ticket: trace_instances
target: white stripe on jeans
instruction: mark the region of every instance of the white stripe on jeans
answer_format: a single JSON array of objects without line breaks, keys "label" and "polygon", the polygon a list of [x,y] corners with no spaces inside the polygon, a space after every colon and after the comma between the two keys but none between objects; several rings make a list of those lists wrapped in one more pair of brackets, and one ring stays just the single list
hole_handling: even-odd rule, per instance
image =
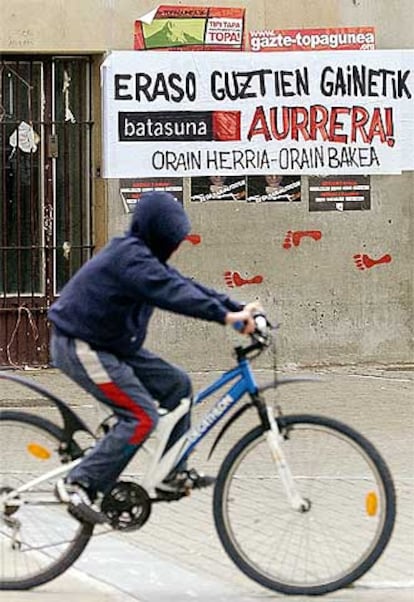
[{"label": "white stripe on jeans", "polygon": [[77,339],[75,341],[75,348],[77,356],[81,364],[84,368],[88,375],[94,383],[99,384],[108,383],[112,381],[112,380],[101,362],[97,353],[84,341]]}]

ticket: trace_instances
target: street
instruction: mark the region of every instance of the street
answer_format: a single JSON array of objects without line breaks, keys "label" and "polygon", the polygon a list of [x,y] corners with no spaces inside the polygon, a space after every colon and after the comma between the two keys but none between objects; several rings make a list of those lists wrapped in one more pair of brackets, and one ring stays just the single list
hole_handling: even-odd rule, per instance
[{"label": "street", "polygon": [[[172,600],[210,602],[250,602],[281,599],[282,595],[266,590],[243,575],[225,554],[216,534],[211,511],[211,491],[200,491],[177,503],[156,505],[148,522],[138,531],[126,534],[114,532],[95,537],[75,565],[55,581],[30,592],[0,592],[0,600],[6,602],[64,602],[77,599],[82,602],[111,601],[168,602]],[[397,522],[391,542],[376,565],[351,588],[328,595],[324,599],[348,602],[406,602],[414,600],[414,422],[413,371],[399,369],[351,367],[319,370],[323,382],[316,384],[297,384],[282,389],[279,400],[285,413],[322,413],[346,422],[367,436],[378,448],[390,467],[397,488]],[[70,403],[94,429],[101,417],[93,399],[53,369],[21,374],[41,384]],[[206,457],[215,435],[208,437],[193,457],[193,466],[210,474],[215,474],[226,452],[251,426],[252,417],[244,415],[227,433],[209,462]],[[0,407],[23,408],[29,412],[45,415],[52,420],[59,421],[56,410],[42,402],[37,394],[2,380],[0,391]],[[213,381],[216,373],[196,373],[191,375],[196,388]],[[138,455],[125,472],[133,478],[141,459]],[[268,380],[271,375],[265,371],[258,371],[259,382]],[[311,599],[306,597],[290,597],[291,601]],[[194,422],[201,410],[196,408]]]}]

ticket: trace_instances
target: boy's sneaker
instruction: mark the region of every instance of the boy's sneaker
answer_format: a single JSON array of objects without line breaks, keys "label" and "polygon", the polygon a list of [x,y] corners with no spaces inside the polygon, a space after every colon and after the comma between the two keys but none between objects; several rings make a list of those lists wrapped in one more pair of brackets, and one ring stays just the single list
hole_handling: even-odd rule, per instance
[{"label": "boy's sneaker", "polygon": [[216,478],[211,476],[200,474],[195,469],[191,469],[174,473],[170,476],[166,477],[156,488],[156,492],[163,494],[175,494],[184,495],[189,494],[192,489],[199,489],[211,486],[215,483]]},{"label": "boy's sneaker", "polygon": [[79,484],[75,482],[67,482],[62,479],[56,482],[55,491],[56,497],[62,502],[68,505],[68,510],[71,515],[81,522],[85,522],[91,524],[102,524],[108,521],[106,515],[100,511],[91,498],[87,490]]}]

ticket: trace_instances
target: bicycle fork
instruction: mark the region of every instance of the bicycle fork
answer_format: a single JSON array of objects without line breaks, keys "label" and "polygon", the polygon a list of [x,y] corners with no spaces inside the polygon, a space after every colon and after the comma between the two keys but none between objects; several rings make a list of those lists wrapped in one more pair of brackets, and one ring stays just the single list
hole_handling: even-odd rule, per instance
[{"label": "bicycle fork", "polygon": [[301,496],[287,461],[283,448],[283,437],[273,413],[273,409],[267,404],[265,404],[266,417],[269,427],[266,431],[266,439],[272,456],[277,468],[278,473],[290,505],[292,509],[303,513],[308,511],[311,506],[311,501]]}]

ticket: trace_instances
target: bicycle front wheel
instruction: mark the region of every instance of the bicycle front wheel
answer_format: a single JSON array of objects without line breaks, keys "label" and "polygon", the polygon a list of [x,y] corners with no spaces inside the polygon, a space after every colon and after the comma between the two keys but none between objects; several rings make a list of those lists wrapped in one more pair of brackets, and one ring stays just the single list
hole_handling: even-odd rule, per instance
[{"label": "bicycle front wheel", "polygon": [[390,472],[378,452],[363,436],[340,422],[320,416],[302,415],[277,418],[284,439],[283,448],[298,491],[309,507],[305,512],[292,509],[268,445],[263,427],[258,427],[244,436],[227,455],[220,470],[214,493],[214,518],[219,537],[228,555],[245,574],[263,586],[285,594],[300,595],[320,595],[345,587],[363,575],[378,559],[390,539],[395,520],[395,492]]},{"label": "bicycle front wheel", "polygon": [[90,539],[94,528],[90,525],[81,524],[67,513],[65,506],[57,501],[53,493],[55,482],[54,477],[33,485],[27,491],[23,491],[12,499],[6,500],[6,496],[17,488],[62,465],[61,457],[58,451],[63,434],[60,428],[45,419],[19,411],[0,411],[0,590],[28,589],[49,581],[61,574],[78,558]]}]

